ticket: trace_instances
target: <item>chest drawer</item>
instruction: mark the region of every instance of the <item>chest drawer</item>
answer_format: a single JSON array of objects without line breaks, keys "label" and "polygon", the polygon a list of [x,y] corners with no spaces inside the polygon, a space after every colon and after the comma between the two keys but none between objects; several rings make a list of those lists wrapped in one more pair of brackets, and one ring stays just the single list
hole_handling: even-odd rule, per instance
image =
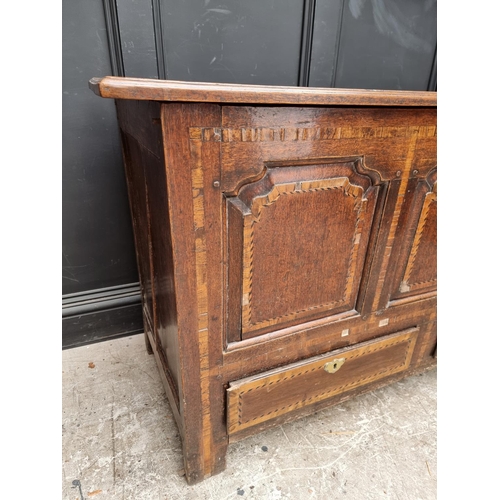
[{"label": "chest drawer", "polygon": [[332,397],[405,370],[409,367],[418,334],[418,328],[412,328],[359,344],[354,347],[345,348],[231,383],[227,393],[228,410],[227,415],[228,433],[232,434],[295,410]]}]

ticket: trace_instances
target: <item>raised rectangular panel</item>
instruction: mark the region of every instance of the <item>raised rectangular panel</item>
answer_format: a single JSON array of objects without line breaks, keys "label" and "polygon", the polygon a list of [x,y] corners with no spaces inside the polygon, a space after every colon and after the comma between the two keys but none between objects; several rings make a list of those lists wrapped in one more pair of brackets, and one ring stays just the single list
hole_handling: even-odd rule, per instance
[{"label": "raised rectangular panel", "polygon": [[436,292],[437,286],[437,172],[433,169],[426,179],[419,181],[409,211],[408,220],[404,227],[405,234],[401,234],[400,240],[402,243],[394,261],[396,270],[392,291],[390,297],[391,301],[413,297],[417,298],[420,295]]},{"label": "raised rectangular panel", "polygon": [[371,177],[363,172],[362,160],[358,158],[333,158],[320,163],[268,166],[263,177],[242,187],[236,196],[227,197],[228,227],[228,291],[229,331],[241,329],[241,338],[249,338],[271,330],[338,313],[355,310],[379,188]]}]

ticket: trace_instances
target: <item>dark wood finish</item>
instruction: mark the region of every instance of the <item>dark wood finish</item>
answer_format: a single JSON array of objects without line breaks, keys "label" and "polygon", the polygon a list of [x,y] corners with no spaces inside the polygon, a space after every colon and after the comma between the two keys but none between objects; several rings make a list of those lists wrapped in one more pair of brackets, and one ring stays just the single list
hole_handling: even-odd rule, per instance
[{"label": "dark wood finish", "polygon": [[434,359],[426,364],[421,364],[416,368],[412,366],[407,370],[401,371],[382,379],[371,382],[350,391],[344,392],[325,400],[321,400],[288,413],[283,414],[275,418],[268,420],[234,433],[229,436],[229,442],[233,443],[254,435],[267,429],[293,421],[305,416],[315,413],[331,406],[339,404],[352,398],[372,391],[391,384],[408,376],[416,375],[435,368],[436,364]]},{"label": "dark wood finish", "polygon": [[[435,136],[436,108],[413,108],[409,109],[368,107],[266,107],[222,106],[222,189],[226,192],[236,192],[240,186],[262,175],[265,165],[273,162],[284,165],[299,161],[308,163],[308,159],[343,158],[362,157],[368,175],[379,176],[382,181],[399,179],[407,163],[411,161],[412,171],[417,169],[423,177],[436,165]],[[414,140],[417,147],[412,146],[411,150],[415,150],[415,158],[408,159],[409,150]],[[375,176],[373,182],[378,182]]]},{"label": "dark wood finish", "polygon": [[[227,422],[229,435],[302,407],[321,401],[407,369],[409,367],[417,336],[418,328],[413,328],[403,332],[348,348],[329,353],[232,383],[228,391],[228,413]],[[329,363],[336,365],[342,363],[337,372],[329,374],[324,367]]]},{"label": "dark wood finish", "polygon": [[227,446],[227,439],[220,412],[224,407],[224,391],[217,379],[219,368],[222,364],[222,291],[220,286],[223,272],[221,240],[222,228],[222,211],[220,205],[220,192],[214,184],[220,177],[220,143],[213,141],[206,141],[195,126],[202,123],[209,127],[215,127],[220,124],[220,107],[209,104],[192,105],[172,103],[162,107],[162,116],[167,178],[174,264],[174,277],[177,295],[177,320],[179,327],[179,348],[181,368],[181,384],[179,388],[182,403],[184,452],[186,476],[191,484],[225,468],[225,454]]},{"label": "dark wood finish", "polygon": [[[229,277],[236,283],[236,277],[241,277],[240,295],[242,332],[240,337],[245,338],[309,319],[355,310],[357,294],[366,256],[378,191],[369,175],[363,174],[362,158],[340,159],[318,164],[269,166],[260,180],[245,185],[236,197],[228,197],[228,203],[240,214],[239,221],[230,221],[228,241],[234,241],[238,234],[243,233],[242,245],[234,251],[242,252],[241,265],[229,266]],[[235,290],[228,285],[229,297],[233,297]],[[279,248],[287,248],[287,253],[279,252]],[[236,259],[229,257],[230,264]]]},{"label": "dark wood finish", "polygon": [[124,161],[134,233],[137,261],[142,294],[142,304],[145,336],[151,335],[150,343],[157,347],[157,354],[166,372],[166,378],[169,382],[170,390],[175,397],[175,404],[179,407],[179,382],[180,376],[175,287],[173,281],[173,260],[168,217],[162,218],[152,216],[153,213],[168,213],[168,203],[164,162],[160,113],[159,103],[132,101],[117,101],[117,113],[121,129]]},{"label": "dark wood finish", "polygon": [[[287,328],[228,345],[224,358],[224,378],[229,382],[261,372],[261,367],[275,368],[300,359],[304,359],[347,346],[406,329],[416,325],[422,325],[434,318],[436,306],[436,296],[399,305],[395,310],[375,311],[371,315],[326,318]],[[247,363],[246,359],[252,359],[252,364]]]},{"label": "dark wood finish", "polygon": [[[90,83],[101,96],[117,98],[142,294],[145,333],[156,359],[182,437],[187,481],[192,484],[224,469],[227,443],[436,365],[436,211],[437,195],[435,94],[263,87],[107,78]],[[344,356],[346,364],[334,375],[322,371],[324,362]]]}]

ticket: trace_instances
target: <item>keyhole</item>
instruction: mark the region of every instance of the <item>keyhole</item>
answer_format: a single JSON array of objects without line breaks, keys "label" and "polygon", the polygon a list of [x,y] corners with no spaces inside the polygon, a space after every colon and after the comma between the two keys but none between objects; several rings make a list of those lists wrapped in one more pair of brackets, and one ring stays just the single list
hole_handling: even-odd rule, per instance
[{"label": "keyhole", "polygon": [[342,358],[340,359],[332,360],[324,365],[324,370],[328,372],[329,373],[334,373],[341,368],[345,360],[346,359]]}]

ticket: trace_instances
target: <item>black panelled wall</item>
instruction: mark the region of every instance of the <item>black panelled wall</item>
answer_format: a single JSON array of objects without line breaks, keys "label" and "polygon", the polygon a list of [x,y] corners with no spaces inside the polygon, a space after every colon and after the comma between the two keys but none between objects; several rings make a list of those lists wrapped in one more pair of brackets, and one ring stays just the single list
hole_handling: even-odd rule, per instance
[{"label": "black panelled wall", "polygon": [[87,88],[90,77],[111,75],[216,82],[327,87],[419,90],[436,90],[436,0],[255,0],[248,2],[237,0],[186,0],[182,2],[171,0],[63,0],[63,285],[63,347],[66,348],[142,331],[141,308],[133,240],[115,111],[113,101],[98,98]]}]

